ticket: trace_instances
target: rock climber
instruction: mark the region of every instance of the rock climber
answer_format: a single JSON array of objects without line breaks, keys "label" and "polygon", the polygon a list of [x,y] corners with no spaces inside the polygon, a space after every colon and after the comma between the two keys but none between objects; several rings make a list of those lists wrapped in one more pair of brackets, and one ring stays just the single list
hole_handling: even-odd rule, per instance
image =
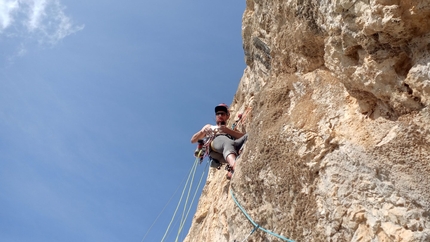
[{"label": "rock climber", "polygon": [[222,103],[215,107],[216,123],[217,126],[213,126],[210,124],[205,125],[202,129],[193,135],[191,139],[191,143],[195,143],[199,140],[212,135],[215,137],[212,141],[209,146],[210,150],[209,156],[213,159],[217,160],[222,163],[228,163],[230,169],[227,175],[227,179],[231,179],[235,168],[235,161],[238,155],[238,152],[243,144],[247,140],[247,135],[240,132],[231,129],[226,126],[226,123],[230,117],[230,113],[226,104]]}]

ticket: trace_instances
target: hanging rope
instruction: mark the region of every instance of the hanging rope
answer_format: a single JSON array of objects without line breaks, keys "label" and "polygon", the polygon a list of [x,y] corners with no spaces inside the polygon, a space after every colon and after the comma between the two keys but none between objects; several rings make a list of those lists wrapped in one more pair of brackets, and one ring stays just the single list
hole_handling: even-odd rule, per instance
[{"label": "hanging rope", "polygon": [[[195,154],[196,158],[190,171],[186,182],[177,206],[166,230],[161,241],[163,242],[170,233],[170,229],[180,206],[186,190],[188,189],[187,195],[186,197],[181,219],[179,223],[179,227],[176,239],[175,241],[178,241],[181,232],[184,226],[193,204],[202,181],[210,161],[208,161],[204,170],[200,178],[197,186],[195,190],[190,204],[187,210],[188,203],[193,184],[196,171],[199,161],[202,162],[205,157],[209,155],[210,145],[215,136],[215,132],[211,133],[207,135],[203,142],[203,146],[199,147]],[[143,242],[149,232],[164,210],[168,205],[167,203],[154,222],[148,230],[145,235],[141,242]],[[168,203],[174,197],[172,196]],[[175,195],[179,187],[174,194]],[[188,188],[188,184],[190,184]]]},{"label": "hanging rope", "polygon": [[143,242],[151,230],[152,228],[158,220],[161,215],[170,203],[171,201],[178,191],[180,187],[183,183],[184,182],[186,177],[183,178],[183,179],[176,189],[174,193],[170,198],[161,211],[158,215],[155,220],[151,225],[150,227],[145,234],[141,242]]},{"label": "hanging rope", "polygon": [[271,235],[288,242],[294,242],[294,240],[291,240],[273,232],[262,227],[253,221],[252,219],[242,206],[240,204],[235,197],[232,189],[230,190],[231,194],[231,195],[234,201],[239,208],[249,221],[253,224],[255,228],[254,229],[248,237],[257,229],[259,229]]},{"label": "hanging rope", "polygon": [[207,162],[204,170],[199,180],[199,182],[194,193],[193,197],[187,212],[185,217],[183,221],[182,220],[181,225],[178,231],[178,234],[175,241],[177,242],[179,238],[181,232],[185,224],[187,218],[190,212],[198,191],[198,189],[200,186],[206,171],[208,167],[209,162]]},{"label": "hanging rope", "polygon": [[[187,206],[190,195],[190,194],[194,180],[196,170],[197,166],[196,164],[195,167],[192,173],[191,178],[190,184],[188,188],[188,191],[183,208],[182,216],[180,222],[181,220],[180,227],[182,227],[182,223],[184,222],[186,218],[184,218],[186,213]],[[201,152],[200,150],[199,154],[199,156]],[[179,229],[178,233],[178,235],[180,231]]]},{"label": "hanging rope", "polygon": [[187,180],[181,195],[180,199],[172,217],[172,218],[165,232],[161,241],[162,242],[163,242],[167,235],[171,225],[174,220],[175,217],[179,207],[182,201],[183,197],[184,194],[191,176],[193,173],[194,170],[194,173],[197,166],[199,159],[200,153],[199,151],[199,155],[196,158],[188,176]]}]

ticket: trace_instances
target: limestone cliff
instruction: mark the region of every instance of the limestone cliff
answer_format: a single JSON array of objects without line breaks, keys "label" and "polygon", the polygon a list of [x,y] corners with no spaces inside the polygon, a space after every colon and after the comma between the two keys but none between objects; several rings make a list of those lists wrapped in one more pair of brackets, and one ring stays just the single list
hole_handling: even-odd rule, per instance
[{"label": "limestone cliff", "polygon": [[[231,181],[225,179],[225,171],[211,170],[190,230],[185,241],[243,241],[254,228],[237,207],[230,194],[231,188],[240,203],[260,226],[297,241],[430,241],[430,0],[246,0],[242,31],[246,68],[231,106],[233,115],[250,111],[238,128],[249,134],[249,139],[238,161],[235,175]],[[247,241],[282,241],[259,230],[248,237]]]}]

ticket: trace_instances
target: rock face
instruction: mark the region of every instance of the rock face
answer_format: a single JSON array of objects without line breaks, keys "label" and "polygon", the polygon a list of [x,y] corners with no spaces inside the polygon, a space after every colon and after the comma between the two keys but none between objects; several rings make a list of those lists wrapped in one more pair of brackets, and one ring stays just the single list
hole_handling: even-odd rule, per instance
[{"label": "rock face", "polygon": [[226,180],[224,171],[211,170],[186,241],[283,241],[260,230],[249,235],[254,228],[231,198],[231,190],[252,219],[262,227],[295,241],[430,241],[430,0],[247,0],[247,6],[243,16],[243,44],[247,66],[231,106],[232,114],[248,113],[236,127],[250,135],[237,164],[235,175],[231,181]]}]

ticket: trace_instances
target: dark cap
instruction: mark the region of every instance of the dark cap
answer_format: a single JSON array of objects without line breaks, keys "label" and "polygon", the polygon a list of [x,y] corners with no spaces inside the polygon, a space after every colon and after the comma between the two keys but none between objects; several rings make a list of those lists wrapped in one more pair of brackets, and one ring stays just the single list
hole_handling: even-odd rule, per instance
[{"label": "dark cap", "polygon": [[215,107],[215,113],[217,113],[219,111],[223,111],[228,114],[229,114],[228,107],[226,104],[222,103],[218,105]]}]

